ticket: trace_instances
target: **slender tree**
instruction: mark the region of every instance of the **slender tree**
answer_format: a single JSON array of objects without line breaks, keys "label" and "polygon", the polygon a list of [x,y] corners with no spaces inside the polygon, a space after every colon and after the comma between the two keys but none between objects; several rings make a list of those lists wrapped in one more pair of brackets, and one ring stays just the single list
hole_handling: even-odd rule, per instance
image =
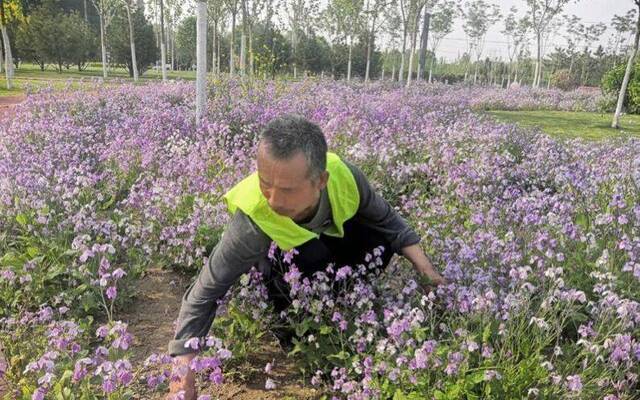
[{"label": "slender tree", "polygon": [[445,37],[453,31],[453,25],[456,14],[455,2],[451,1],[445,1],[439,4],[431,18],[430,36],[431,38],[429,46],[432,54],[428,77],[428,82],[432,82],[432,75],[435,59],[436,61],[436,52],[443,38]]},{"label": "slender tree", "polygon": [[636,23],[634,43],[626,68],[625,73],[618,97],[616,108],[612,122],[612,128],[619,129],[619,121],[626,93],[627,88],[630,78],[631,72],[633,68],[635,58],[638,51],[640,40],[640,0],[634,0],[635,5],[638,7],[638,15]]},{"label": "slender tree", "polygon": [[197,30],[196,34],[197,50],[197,65],[196,88],[196,123],[199,127],[206,111],[206,86],[207,64],[206,46],[207,32],[207,2],[199,0],[197,3]]},{"label": "slender tree", "polygon": [[235,74],[235,41],[236,19],[238,11],[238,0],[224,0],[231,17],[231,30],[229,56],[229,71],[231,77]]},{"label": "slender tree", "polygon": [[161,68],[162,80],[163,82],[167,81],[166,58],[166,46],[165,25],[164,4],[164,0],[158,0],[159,4],[160,16],[160,38],[161,60]]},{"label": "slender tree", "polygon": [[208,0],[208,9],[207,14],[212,25],[212,42],[211,46],[212,52],[212,73],[215,75],[220,73],[218,61],[220,57],[219,50],[219,43],[220,37],[219,30],[221,22],[226,16],[226,8],[223,0]]},{"label": "slender tree", "polygon": [[553,20],[561,13],[564,7],[571,0],[524,0],[529,8],[529,13],[528,13],[530,25],[536,38],[536,59],[533,84],[534,87],[539,87],[542,74],[543,40],[549,29]]},{"label": "slender tree", "polygon": [[616,66],[619,52],[623,43],[630,40],[635,31],[635,25],[636,13],[635,9],[630,9],[624,16],[614,15],[611,22],[614,32],[612,33],[613,37],[611,39],[612,44],[613,64],[614,68]]},{"label": "slender tree", "polygon": [[485,38],[489,28],[497,22],[500,18],[500,14],[499,7],[494,4],[489,4],[482,0],[474,0],[467,3],[459,9],[461,14],[464,18],[463,30],[469,39],[469,43],[470,53],[475,53],[476,57],[474,72],[474,84],[477,82],[478,68],[483,51]]},{"label": "slender tree", "polygon": [[375,42],[376,33],[384,21],[381,17],[382,11],[392,3],[388,0],[368,0],[365,15],[367,18],[366,28],[367,26],[366,39],[367,44],[366,57],[365,82],[368,82],[370,78],[371,60],[371,55]]},{"label": "slender tree", "polygon": [[127,18],[129,27],[129,34],[131,54],[134,81],[138,81],[138,71],[135,45],[134,30],[132,18],[132,13],[138,5],[131,0],[124,0],[123,2],[127,14]]},{"label": "slender tree", "polygon": [[108,61],[106,51],[106,31],[111,22],[112,19],[115,14],[117,6],[116,0],[92,0],[92,2],[97,11],[99,17],[100,35],[101,49],[102,63],[103,77],[107,78],[108,75],[107,70]]},{"label": "slender tree", "polygon": [[10,41],[9,36],[7,30],[7,17],[5,7],[5,0],[0,0],[0,30],[2,35],[2,39],[4,46],[4,53],[5,71],[6,85],[7,89],[12,89],[13,85],[13,60]]}]

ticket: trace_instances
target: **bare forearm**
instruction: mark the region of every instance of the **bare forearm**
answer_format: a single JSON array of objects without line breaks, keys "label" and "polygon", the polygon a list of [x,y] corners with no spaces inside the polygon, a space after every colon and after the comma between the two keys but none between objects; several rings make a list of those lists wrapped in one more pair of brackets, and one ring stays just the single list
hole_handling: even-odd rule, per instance
[{"label": "bare forearm", "polygon": [[420,248],[419,243],[402,248],[402,255],[408,259],[419,273],[428,278],[436,284],[440,284],[445,282],[441,275],[436,270],[422,249]]}]

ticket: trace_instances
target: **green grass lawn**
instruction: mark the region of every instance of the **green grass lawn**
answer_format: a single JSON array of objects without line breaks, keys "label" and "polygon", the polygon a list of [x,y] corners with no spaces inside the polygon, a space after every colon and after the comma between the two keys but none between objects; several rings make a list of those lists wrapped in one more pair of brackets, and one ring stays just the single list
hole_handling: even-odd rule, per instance
[{"label": "green grass lawn", "polygon": [[508,122],[527,127],[537,127],[546,133],[558,138],[565,139],[582,138],[592,140],[598,140],[631,136],[640,137],[640,115],[624,115],[621,119],[621,129],[616,130],[610,127],[612,119],[612,114],[606,114],[587,112],[541,111],[496,111],[485,112],[501,122]]},{"label": "green grass lawn", "polygon": [[[85,69],[79,72],[76,66],[59,72],[54,66],[48,65],[43,72],[38,65],[30,64],[21,64],[19,69],[15,69],[14,86],[13,90],[7,90],[3,72],[0,78],[0,96],[10,96],[22,94],[27,86],[36,87],[51,85],[55,88],[59,89],[67,85],[67,81],[74,80],[96,78],[102,78],[102,69],[100,63],[92,63]],[[110,68],[108,71],[108,76],[107,80],[134,80],[129,77],[128,70],[121,68]],[[195,80],[196,71],[167,71],[167,75],[169,79],[174,79]],[[157,71],[150,69],[143,73],[140,78],[140,82],[147,82],[157,80],[161,80],[161,71]]]}]

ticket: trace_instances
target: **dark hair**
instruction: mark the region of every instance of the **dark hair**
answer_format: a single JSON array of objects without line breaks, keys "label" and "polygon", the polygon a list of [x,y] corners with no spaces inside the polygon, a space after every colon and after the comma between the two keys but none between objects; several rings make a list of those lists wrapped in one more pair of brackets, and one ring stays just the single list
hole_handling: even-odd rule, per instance
[{"label": "dark hair", "polygon": [[314,179],[318,177],[322,172],[326,170],[326,162],[327,144],[323,133],[319,126],[308,120],[303,116],[295,114],[289,114],[277,118],[269,122],[260,135],[260,139],[265,141],[270,155],[278,159],[289,159],[299,152],[302,152],[307,162],[309,176]]}]

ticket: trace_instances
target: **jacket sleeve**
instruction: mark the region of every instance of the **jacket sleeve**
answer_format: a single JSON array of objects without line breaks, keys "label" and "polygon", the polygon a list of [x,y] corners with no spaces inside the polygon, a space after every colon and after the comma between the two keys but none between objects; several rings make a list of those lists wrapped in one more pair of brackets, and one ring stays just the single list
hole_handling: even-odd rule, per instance
[{"label": "jacket sleeve", "polygon": [[271,241],[242,211],[237,211],[232,218],[220,241],[215,247],[195,280],[188,288],[183,296],[174,338],[168,345],[169,355],[174,356],[194,352],[194,350],[185,347],[185,343],[190,339],[195,337],[202,338],[207,336],[214,319],[218,302],[235,282],[264,256],[266,255]]}]

